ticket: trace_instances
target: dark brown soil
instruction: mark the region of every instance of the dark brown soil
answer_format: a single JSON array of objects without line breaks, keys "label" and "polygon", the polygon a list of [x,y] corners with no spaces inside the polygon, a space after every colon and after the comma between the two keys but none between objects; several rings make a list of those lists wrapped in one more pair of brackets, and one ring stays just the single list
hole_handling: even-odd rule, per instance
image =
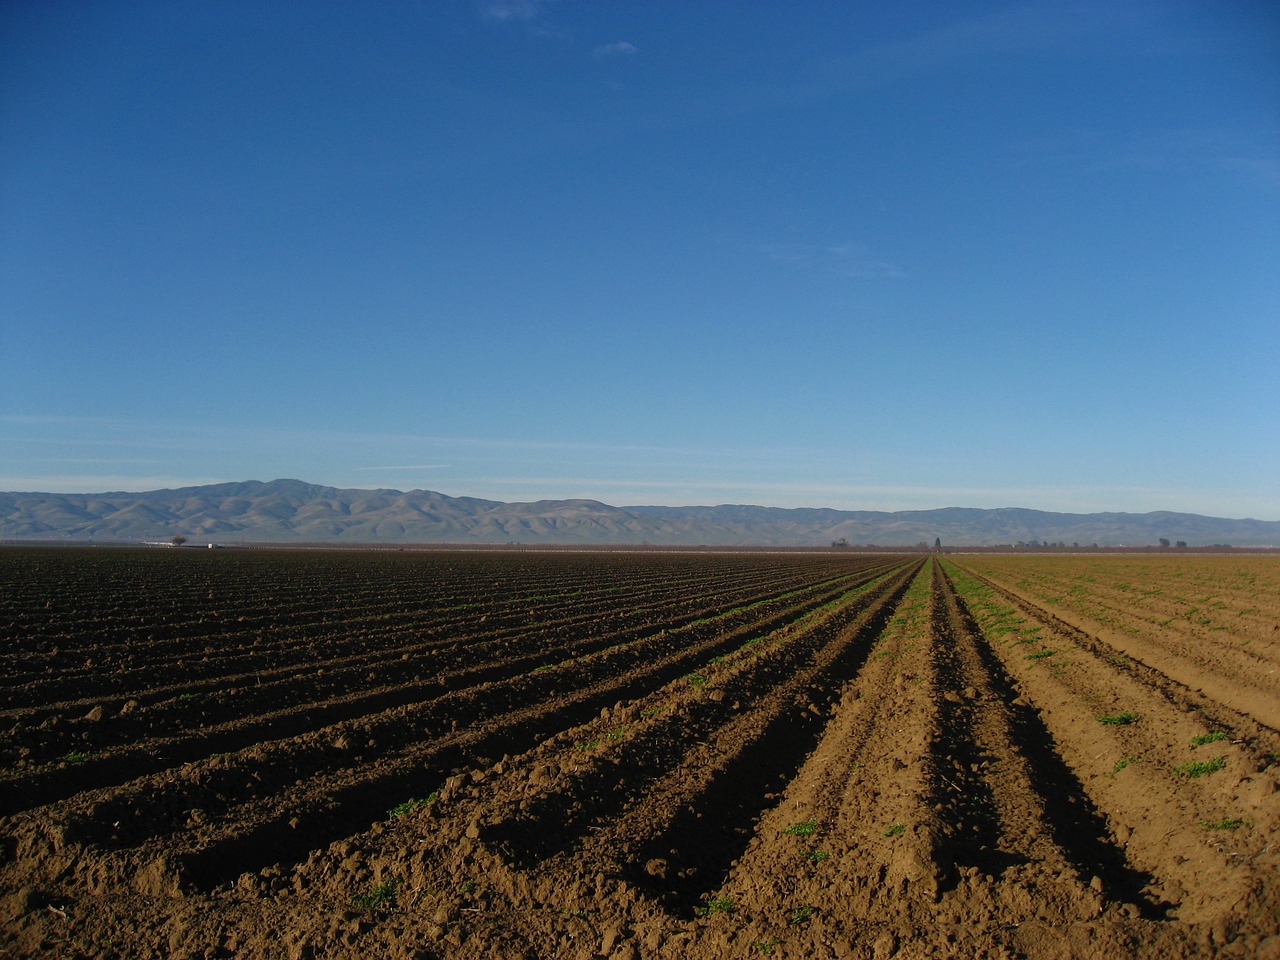
[{"label": "dark brown soil", "polygon": [[[651,958],[776,957],[1280,957],[1280,924],[1275,657],[1256,639],[1246,695],[1218,695],[1241,672],[1239,648],[1280,597],[1266,591],[1241,619],[1249,628],[1187,637],[1067,608],[1008,557],[962,563],[917,557],[829,554],[0,549],[0,956],[119,957]],[[1115,584],[1093,571],[1098,610],[1111,602]]]}]

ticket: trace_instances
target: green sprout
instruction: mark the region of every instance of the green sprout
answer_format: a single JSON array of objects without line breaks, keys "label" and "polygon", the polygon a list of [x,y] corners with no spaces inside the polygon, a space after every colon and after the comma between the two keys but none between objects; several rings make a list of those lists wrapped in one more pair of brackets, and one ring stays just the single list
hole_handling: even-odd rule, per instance
[{"label": "green sprout", "polygon": [[394,879],[390,879],[377,885],[369,892],[353,896],[351,903],[355,909],[372,911],[377,909],[393,907],[396,903],[398,882]]},{"label": "green sprout", "polygon": [[788,922],[792,925],[800,925],[808,923],[816,911],[815,906],[804,904],[792,908],[789,914]]},{"label": "green sprout", "polygon": [[388,811],[388,820],[394,820],[428,806],[437,798],[438,790],[423,798],[411,798],[395,806]]},{"label": "green sprout", "polygon": [[1227,733],[1220,731],[1214,731],[1212,732],[1196,736],[1192,738],[1191,745],[1193,749],[1200,746],[1210,743],[1225,740],[1227,739]]},{"label": "green sprout", "polygon": [[695,912],[699,915],[704,916],[710,916],[719,913],[730,914],[734,912],[734,904],[731,896],[720,896],[709,899],[705,905],[695,908]]},{"label": "green sprout", "polygon": [[1226,764],[1225,756],[1218,756],[1206,761],[1192,761],[1175,768],[1175,772],[1190,778],[1195,778],[1216,772],[1224,768]]},{"label": "green sprout", "polygon": [[1201,820],[1200,823],[1205,829],[1216,830],[1237,830],[1245,824],[1243,818],[1223,818],[1216,821],[1211,821]]}]

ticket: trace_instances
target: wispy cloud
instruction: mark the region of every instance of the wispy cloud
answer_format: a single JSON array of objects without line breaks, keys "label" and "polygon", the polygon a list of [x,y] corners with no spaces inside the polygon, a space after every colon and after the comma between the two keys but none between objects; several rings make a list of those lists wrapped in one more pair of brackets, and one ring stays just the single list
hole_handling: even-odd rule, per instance
[{"label": "wispy cloud", "polygon": [[[959,479],[965,464],[864,449],[833,456],[831,450],[761,444],[656,444],[517,437],[450,436],[269,427],[229,427],[164,422],[0,416],[20,441],[27,431],[59,446],[34,457],[9,444],[0,490],[66,493],[137,491],[286,476],[341,487],[433,488],[454,495],[509,501],[587,498],[617,505],[747,503],[767,506],[894,510],[955,506],[978,507],[1021,506],[1072,512],[1169,510],[1277,520],[1274,492],[1260,483],[1227,493],[1202,484],[1187,487],[1072,485],[1026,476],[996,487]],[[100,449],[106,443],[135,448],[117,457]],[[950,486],[930,482],[942,470],[957,478]],[[52,435],[55,423],[70,436]]]},{"label": "wispy cloud", "polygon": [[627,41],[619,41],[613,43],[598,45],[593,51],[593,57],[600,59],[616,57],[626,57],[633,56],[639,53],[639,48]]},{"label": "wispy cloud", "polygon": [[1141,133],[1128,144],[1117,147],[1121,154],[1113,164],[1138,168],[1188,170],[1214,168],[1235,177],[1273,187],[1280,185],[1280,163],[1273,155],[1280,133],[1273,125],[1243,130],[1215,129],[1181,129],[1159,130]]},{"label": "wispy cloud", "polygon": [[1178,128],[1128,131],[1122,136],[1109,136],[1092,129],[1065,129],[1050,137],[1014,140],[1008,144],[1009,155],[1016,161],[1029,164],[1069,166],[1101,171],[1128,170],[1202,174],[1208,170],[1251,184],[1274,188],[1280,185],[1280,161],[1274,157],[1274,147],[1280,140],[1280,130],[1268,124],[1252,128],[1231,129],[1223,128],[1202,129]]},{"label": "wispy cloud", "polygon": [[395,465],[361,466],[353,467],[352,470],[358,472],[384,472],[417,471],[449,469],[453,464],[418,464],[416,465]]},{"label": "wispy cloud", "polygon": [[42,463],[57,464],[80,465],[91,464],[96,466],[117,465],[133,465],[146,464],[155,465],[164,461],[152,458],[111,458],[99,457],[49,458],[41,458]]},{"label": "wispy cloud", "polygon": [[540,0],[477,0],[477,6],[482,14],[488,18],[500,21],[528,21],[536,17],[541,6]]},{"label": "wispy cloud", "polygon": [[42,475],[0,475],[0,490],[11,492],[66,493],[90,495],[97,493],[120,492],[134,493],[160,489],[170,489],[230,482],[226,476],[108,474],[76,475],[46,474]]},{"label": "wispy cloud", "polygon": [[834,89],[851,88],[864,89],[947,68],[958,63],[978,61],[1005,55],[1025,55],[1068,44],[1084,33],[1116,30],[1122,27],[1125,18],[1099,8],[1090,10],[1088,15],[1068,4],[1048,5],[1030,4],[1012,7],[987,16],[961,20],[906,40],[865,48],[827,66],[824,83]]},{"label": "wispy cloud", "polygon": [[823,272],[832,275],[854,279],[902,279],[908,276],[905,270],[893,263],[871,256],[863,246],[848,243],[826,244],[784,242],[759,244],[757,249],[774,261],[792,266],[798,269]]},{"label": "wispy cloud", "polygon": [[1273,188],[1280,188],[1280,162],[1272,157],[1225,157],[1220,162],[1224,169]]}]

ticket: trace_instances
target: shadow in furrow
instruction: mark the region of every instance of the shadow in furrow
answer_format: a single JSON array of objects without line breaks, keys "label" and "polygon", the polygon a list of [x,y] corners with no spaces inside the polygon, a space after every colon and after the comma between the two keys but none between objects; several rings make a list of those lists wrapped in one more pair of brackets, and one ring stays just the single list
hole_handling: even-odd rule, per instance
[{"label": "shadow in furrow", "polygon": [[388,797],[421,795],[434,787],[424,770],[439,771],[438,778],[443,780],[446,771],[476,762],[479,757],[521,754],[533,748],[552,730],[574,727],[597,716],[602,707],[643,695],[686,673],[690,656],[710,656],[754,636],[760,636],[795,617],[793,611],[783,611],[745,628],[724,634],[708,644],[680,651],[656,664],[642,664],[624,674],[597,682],[561,699],[529,704],[532,697],[526,689],[521,697],[505,689],[478,690],[469,710],[492,718],[475,735],[429,751],[415,752],[383,765],[383,769],[356,783],[343,785],[326,794],[323,808],[318,804],[264,822],[244,832],[218,838],[208,846],[176,857],[183,864],[183,880],[205,891],[235,880],[241,873],[276,864],[286,868],[304,859],[310,852],[363,830],[386,815]]},{"label": "shadow in furrow", "polygon": [[971,638],[992,690],[1007,707],[1011,740],[1028,765],[1032,783],[1037,785],[1052,839],[1082,877],[1098,876],[1102,882],[1104,895],[1108,900],[1135,904],[1146,919],[1163,919],[1172,905],[1152,899],[1145,889],[1155,881],[1151,874],[1135,869],[1110,839],[1106,821],[1091,800],[1077,776],[1060,754],[1054,737],[1035,710],[1024,702],[1015,702],[1019,696],[1012,680],[974,622],[962,599],[947,584],[959,618]]},{"label": "shadow in furrow", "polygon": [[976,867],[986,873],[997,874],[1026,859],[1000,847],[1000,823],[991,786],[981,772],[983,763],[993,759],[980,749],[975,739],[974,704],[962,694],[967,685],[940,586],[935,578],[932,609],[938,701],[938,729],[929,746],[933,780],[929,803],[938,809],[943,833],[933,853],[946,890],[954,887],[958,880],[957,865]]},{"label": "shadow in furrow", "polygon": [[[280,818],[268,819],[243,832],[221,838],[209,846],[178,856],[183,882],[207,892],[236,879],[239,875],[273,865],[288,868],[306,858],[311,851],[325,848],[331,843],[368,829],[370,825],[386,817],[390,798],[426,795],[452,772],[488,757],[523,752],[540,740],[547,730],[548,716],[538,712],[495,729],[487,734],[444,746],[427,754],[403,761],[364,780],[338,787],[287,822]],[[603,696],[578,705],[585,716],[599,709]]]},{"label": "shadow in furrow", "polygon": [[[808,710],[806,696],[792,695],[757,735],[730,758],[702,792],[679,809],[662,833],[642,844],[630,860],[626,878],[642,892],[661,903],[673,915],[691,917],[704,898],[721,886],[734,861],[742,855],[753,836],[755,820],[772,805],[766,796],[780,792],[798,772],[821,737],[829,720]],[[813,675],[806,686],[811,694],[834,690],[860,673],[872,648],[872,640],[884,629],[921,564],[913,563],[890,592],[846,638],[842,650]],[[646,872],[643,865],[654,859],[667,860],[671,867],[661,877]]]},{"label": "shadow in furrow", "polygon": [[[70,765],[33,771],[12,784],[13,789],[0,793],[0,817],[55,802],[85,791],[115,786],[220,753],[231,753],[270,740],[286,740],[324,727],[405,707],[417,708],[463,689],[520,681],[550,657],[579,658],[618,645],[633,642],[654,629],[648,624],[593,637],[580,638],[518,656],[458,667],[426,679],[364,691],[336,699],[284,708],[270,713],[166,737],[154,738]],[[89,839],[114,847],[126,846],[155,835],[155,820],[138,821],[132,834],[125,836],[107,828]],[[706,617],[705,610],[680,615],[664,625],[665,631],[674,633]],[[386,742],[400,734],[399,743],[409,743],[417,735],[411,727],[393,727],[381,736]],[[873,578],[879,571],[861,571],[818,586]],[[122,818],[112,814],[107,822]],[[320,769],[305,771],[314,776]]]}]

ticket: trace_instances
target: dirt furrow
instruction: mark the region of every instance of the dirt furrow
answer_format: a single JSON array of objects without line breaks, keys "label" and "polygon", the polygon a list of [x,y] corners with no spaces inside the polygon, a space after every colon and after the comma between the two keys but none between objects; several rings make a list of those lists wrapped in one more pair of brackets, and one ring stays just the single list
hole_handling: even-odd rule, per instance
[{"label": "dirt furrow", "polygon": [[875,589],[851,591],[817,616],[765,645],[722,656],[676,685],[676,689],[631,704],[623,717],[612,716],[604,733],[577,745],[586,752],[610,740],[620,741],[596,767],[589,767],[555,788],[505,814],[497,809],[490,816],[483,836],[505,849],[512,861],[525,868],[578,845],[586,831],[599,828],[626,806],[634,803],[681,759],[691,742],[702,743],[717,737],[741,715],[742,704],[755,703],[787,683],[813,658],[822,656],[822,646],[896,587],[896,577]]},{"label": "dirt furrow", "polygon": [[[145,838],[138,851],[122,856],[107,873],[124,877],[143,863],[166,861],[204,887],[274,862],[300,859],[309,850],[349,834],[377,819],[385,809],[375,797],[393,796],[430,776],[441,781],[453,765],[464,764],[478,750],[512,752],[524,749],[559,725],[572,726],[620,698],[637,696],[688,671],[688,667],[784,626],[833,593],[826,592],[780,604],[761,604],[660,635],[647,649],[622,647],[563,665],[562,676],[540,673],[447,695],[430,705],[429,713],[412,720],[403,709],[382,715],[375,730],[365,720],[349,724],[351,742],[395,738],[368,751],[336,750],[331,735],[279,742],[278,757],[265,763],[253,756],[218,758],[197,766],[186,776],[98,797],[90,792],[74,805],[52,808],[40,817],[43,829],[18,828],[15,832],[29,848],[67,849],[96,843],[123,849]],[[471,717],[456,752],[450,732],[459,716]],[[166,832],[181,831],[177,847],[162,839]],[[571,692],[558,698],[550,695],[561,684]],[[238,794],[250,799],[244,806],[232,804]],[[328,774],[315,759],[338,767]],[[466,747],[477,736],[481,746]]]},{"label": "dirt furrow", "polygon": [[924,764],[931,703],[928,695],[930,666],[928,602],[931,577],[927,564],[916,576],[884,630],[874,639],[857,675],[844,684],[817,743],[771,809],[761,812],[749,843],[709,903],[749,918],[739,939],[755,948],[792,941],[834,944],[838,955],[860,940],[874,943],[889,930],[906,929],[918,903],[933,904],[940,885],[932,860],[932,814],[925,802]]},{"label": "dirt furrow", "polygon": [[637,801],[585,839],[576,856],[605,870],[621,871],[634,886],[678,914],[688,915],[723,883],[734,861],[748,845],[755,820],[774,804],[824,730],[831,704],[843,684],[857,673],[916,570],[914,564],[888,582],[885,590],[850,623],[835,631],[811,662],[752,703],[752,709],[689,750],[683,759]]},{"label": "dirt furrow", "polygon": [[[557,629],[590,629],[611,621],[616,629],[624,624],[669,619],[680,609],[698,610],[710,603],[745,602],[746,598],[767,596],[785,589],[774,579],[761,582],[751,577],[748,582],[699,584],[695,591],[672,584],[648,595],[645,603],[629,603],[629,593],[569,613],[543,601],[533,608],[521,603],[519,613],[504,615],[487,607],[478,630],[474,613],[442,623],[418,616],[410,624],[392,629],[372,629],[369,621],[345,609],[314,623],[289,628],[300,635],[290,645],[262,642],[264,635],[279,634],[280,628],[246,627],[238,622],[210,638],[188,635],[172,642],[178,652],[147,665],[136,664],[137,655],[126,647],[131,665],[104,672],[98,664],[79,669],[41,669],[27,677],[13,676],[4,695],[5,714],[21,722],[36,723],[52,715],[64,719],[106,704],[116,716],[119,707],[131,700],[138,704],[220,693],[228,688],[258,689],[273,684],[294,698],[305,695],[305,686],[318,672],[360,664],[367,670],[389,660],[394,670],[403,656],[472,656],[487,643],[497,650],[516,639],[537,636],[536,628],[551,620]],[[363,648],[381,648],[353,657],[351,651],[353,635]],[[195,665],[186,662],[193,647],[204,649]],[[183,684],[170,683],[176,673],[184,677]],[[138,644],[144,650],[154,645],[149,639]],[[465,633],[463,644],[449,634]],[[412,627],[412,639],[406,642],[406,626]],[[320,644],[328,644],[332,649],[321,654]],[[294,647],[305,643],[305,657]],[[230,647],[235,654],[218,654]]]},{"label": "dirt furrow", "polygon": [[[415,707],[438,699],[443,692],[519,678],[549,663],[573,661],[631,643],[660,641],[662,632],[677,633],[704,622],[771,599],[769,594],[750,593],[670,618],[658,632],[650,624],[614,631],[604,631],[556,645],[532,646],[532,652],[524,656],[509,651],[490,661],[408,684],[366,691],[315,704],[306,704],[199,728],[181,736],[129,737],[124,745],[99,750],[96,740],[71,742],[71,750],[86,750],[84,757],[26,773],[17,772],[13,791],[0,796],[0,815],[43,804],[73,793],[125,781],[181,763],[191,763],[216,754],[234,752],[266,740],[277,740],[356,718],[402,707]],[[254,702],[271,703],[270,691],[252,690]],[[541,638],[559,632],[558,625],[551,625],[537,633]],[[100,721],[85,720],[82,725],[96,732]],[[846,582],[856,582],[872,574],[858,573]],[[475,653],[481,658],[489,648],[482,645]],[[831,582],[820,583],[813,589],[832,588]],[[205,707],[215,715],[220,705],[213,704]],[[60,742],[45,749],[60,749],[68,744]]]},{"label": "dirt furrow", "polygon": [[1035,904],[1037,888],[1058,887],[1050,900],[1073,904],[1081,913],[1066,919],[1083,919],[1100,911],[1102,899],[1133,904],[1146,915],[1158,915],[1162,908],[1142,893],[1151,878],[1132,868],[1112,840],[1105,821],[1074,772],[1060,757],[1055,739],[1033,708],[1022,699],[1000,661],[992,655],[981,633],[939,565],[935,579],[935,625],[939,666],[940,734],[932,749],[935,765],[935,797],[943,809],[944,837],[937,858],[1010,881],[1015,891],[1000,890],[1006,911]]},{"label": "dirt furrow", "polygon": [[[999,582],[982,577],[982,581],[1007,602],[1013,604],[1067,643],[1108,664],[1110,668],[1138,681],[1181,713],[1198,715],[1206,728],[1225,732],[1230,742],[1242,744],[1259,770],[1280,760],[1280,730],[1252,713],[1235,708],[1212,696],[1205,687],[1188,685],[1166,673],[1158,666],[1120,650],[1107,639],[1083,629]],[[972,571],[961,567],[972,576],[979,576]]]},{"label": "dirt furrow", "polygon": [[[285,863],[297,861],[303,853],[318,846],[315,830],[292,814],[311,805],[310,796],[331,799],[351,793],[354,797],[335,837],[331,813],[323,814],[317,827],[327,842],[351,834],[353,825],[372,823],[384,811],[381,805],[365,798],[392,796],[405,789],[402,771],[409,771],[414,782],[423,787],[423,771],[433,771],[437,783],[456,767],[489,762],[484,757],[521,753],[552,732],[580,724],[611,705],[637,697],[687,674],[690,668],[787,626],[815,604],[833,596],[831,590],[781,608],[757,606],[759,618],[738,623],[727,615],[665,634],[670,654],[654,658],[655,651],[609,651],[611,656],[596,663],[574,663],[565,668],[579,676],[566,678],[567,692],[553,698],[525,691],[500,692],[497,684],[465,695],[459,705],[442,711],[442,716],[470,715],[473,727],[493,730],[459,755],[435,756],[437,746],[415,747],[366,765],[350,774],[340,770],[336,777],[312,777],[302,794],[291,792],[269,800],[254,798],[251,814],[274,825],[263,828],[291,838],[295,832],[309,839],[303,844],[289,844],[287,853],[276,859]],[[198,839],[198,852],[183,856],[204,879],[201,883],[225,882],[244,870],[262,867],[263,847],[252,837],[247,839],[240,825],[247,820],[247,813],[230,817],[236,837]],[[223,867],[212,873],[203,866],[211,861],[232,863],[241,869]],[[246,868],[241,858],[222,852],[227,847],[252,857]],[[349,788],[341,785],[352,779],[356,782]]]},{"label": "dirt furrow", "polygon": [[[1110,648],[1113,655],[1130,658],[1158,672],[1168,683],[1200,695],[1201,708],[1209,708],[1216,704],[1237,715],[1245,715],[1275,735],[1280,731],[1280,680],[1277,676],[1274,657],[1257,655],[1250,651],[1210,643],[1202,636],[1178,640],[1176,632],[1165,627],[1154,631],[1105,625],[1089,615],[1063,609],[1062,605],[1047,603],[1002,580],[984,576],[987,581],[1007,595],[1037,609],[1043,619],[1050,619]],[[1132,609],[1114,605],[1113,609],[1123,625],[1132,615]]]},{"label": "dirt furrow", "polygon": [[1095,652],[1097,642],[1075,645],[1076,634],[1060,630],[1055,620],[1038,618],[1034,608],[1007,605],[1008,598],[983,581],[957,571],[954,581],[986,633],[1001,638],[986,645],[992,658],[1002,666],[1046,732],[1037,741],[1056,744],[1046,775],[1056,784],[1055,766],[1066,768],[1087,795],[1088,805],[1104,823],[1112,845],[1123,850],[1130,867],[1150,877],[1146,898],[1151,906],[1167,905],[1169,914],[1186,921],[1207,922],[1217,916],[1267,911],[1272,895],[1261,879],[1262,864],[1275,862],[1275,838],[1280,832],[1280,795],[1273,771],[1257,769],[1246,742],[1233,743],[1225,733],[1214,728],[1201,710],[1182,704],[1137,673],[1121,669]]},{"label": "dirt furrow", "polygon": [[[0,782],[0,955],[120,960],[125,956],[459,960],[795,958],[1109,960],[1280,958],[1280,739],[1258,718],[1117,649],[1109,633],[1070,626],[1035,598],[1068,584],[1124,631],[1122,596],[1135,596],[1135,628],[1158,640],[1159,616],[1200,604],[1199,619],[1170,648],[1199,637],[1195,662],[1214,660],[1214,644],[1240,647],[1263,668],[1275,660],[1257,625],[1279,606],[1276,578],[1255,561],[1143,560],[974,559],[1011,573],[1019,592],[1003,591],[947,558],[804,554],[567,554],[421,555],[369,552],[0,551],[1,629],[19,632],[0,658],[33,678],[42,659],[76,683],[136,668],[173,673],[116,719],[124,700],[61,698],[0,714],[0,758],[15,757]],[[210,687],[236,663],[276,671],[261,690]]]}]

